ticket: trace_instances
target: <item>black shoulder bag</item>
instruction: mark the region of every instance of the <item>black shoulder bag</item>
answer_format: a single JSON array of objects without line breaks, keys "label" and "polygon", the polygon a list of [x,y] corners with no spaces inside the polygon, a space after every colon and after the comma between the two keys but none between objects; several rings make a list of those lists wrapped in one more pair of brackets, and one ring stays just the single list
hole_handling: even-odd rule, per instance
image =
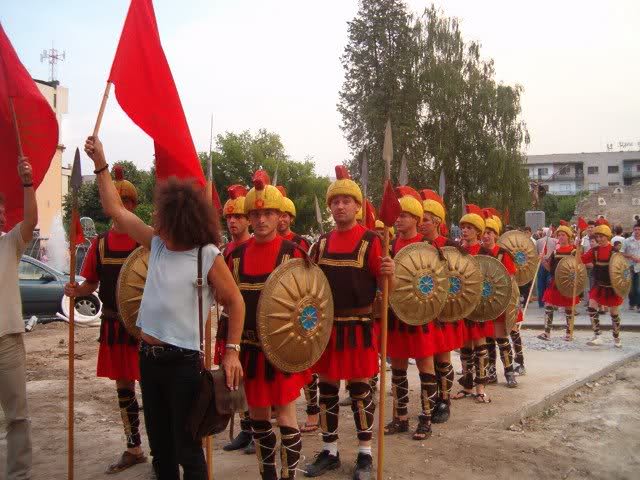
[{"label": "black shoulder bag", "polygon": [[[223,432],[226,428],[233,414],[247,409],[246,399],[242,380],[238,391],[230,391],[226,385],[224,370],[220,368],[214,371],[207,369],[201,355],[201,374],[198,392],[188,420],[188,428],[193,438],[197,439]],[[202,273],[202,247],[198,249],[197,270],[198,315],[200,338],[200,347],[203,351],[204,342],[203,331],[202,292],[205,282]]]}]

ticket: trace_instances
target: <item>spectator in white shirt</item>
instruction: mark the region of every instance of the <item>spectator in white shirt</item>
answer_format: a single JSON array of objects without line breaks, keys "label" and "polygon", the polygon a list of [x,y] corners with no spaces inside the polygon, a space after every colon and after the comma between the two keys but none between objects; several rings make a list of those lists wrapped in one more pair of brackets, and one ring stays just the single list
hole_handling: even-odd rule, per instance
[{"label": "spectator in white shirt", "polygon": [[629,301],[631,310],[635,309],[640,310],[640,223],[637,223],[633,229],[633,235],[625,240],[623,244],[622,253],[630,261],[630,271],[632,279],[632,285],[629,294]]}]

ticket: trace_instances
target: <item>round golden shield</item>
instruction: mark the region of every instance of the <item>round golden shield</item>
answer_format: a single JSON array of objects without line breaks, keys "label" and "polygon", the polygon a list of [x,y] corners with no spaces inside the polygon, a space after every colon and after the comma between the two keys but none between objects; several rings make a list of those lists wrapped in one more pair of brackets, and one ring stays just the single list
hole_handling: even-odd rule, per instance
[{"label": "round golden shield", "polygon": [[575,256],[566,256],[559,261],[554,274],[554,280],[557,290],[564,296],[570,298],[583,292],[586,286],[587,278],[586,268],[582,262],[577,261]]},{"label": "round golden shield", "polygon": [[442,261],[436,248],[424,242],[409,245],[401,249],[394,259],[395,263],[395,273],[397,284],[389,299],[390,305],[397,317],[402,321],[410,325],[423,325],[435,319],[442,310],[447,299],[449,282],[446,262]]},{"label": "round golden shield", "polygon": [[507,334],[512,331],[517,322],[519,310],[520,302],[520,293],[519,288],[517,282],[513,276],[511,279],[511,295],[507,307],[505,311],[505,328]]},{"label": "round golden shield", "polygon": [[632,279],[629,265],[623,254],[617,252],[613,252],[609,261],[609,272],[611,285],[617,295],[623,297],[627,296],[631,288]]},{"label": "round golden shield", "polygon": [[303,371],[317,362],[329,342],[334,318],[334,306],[329,282],[319,267],[302,259],[293,259],[283,263],[272,272],[265,283],[260,296],[257,309],[257,330],[266,357],[275,367],[285,372],[294,373]]},{"label": "round golden shield", "polygon": [[503,233],[496,242],[499,246],[509,251],[512,255],[517,269],[516,276],[516,280],[519,286],[523,286],[532,280],[538,267],[538,256],[536,247],[529,236],[522,232],[515,230]]},{"label": "round golden shield", "polygon": [[479,264],[483,277],[481,298],[476,307],[466,318],[476,322],[482,322],[495,319],[504,313],[508,305],[512,292],[511,278],[506,268],[501,261],[494,257],[486,255],[478,255],[475,257]]},{"label": "round golden shield", "polygon": [[441,249],[444,254],[447,261],[448,273],[448,287],[447,298],[444,306],[438,317],[439,320],[446,322],[454,322],[467,317],[475,308],[481,296],[482,291],[483,277],[478,263],[473,255],[463,255],[456,247],[446,246]]},{"label": "round golden shield", "polygon": [[116,297],[119,310],[123,323],[128,332],[136,338],[140,338],[141,330],[136,324],[148,271],[149,254],[149,250],[141,246],[134,250],[125,261],[121,269],[118,279],[116,290]]}]

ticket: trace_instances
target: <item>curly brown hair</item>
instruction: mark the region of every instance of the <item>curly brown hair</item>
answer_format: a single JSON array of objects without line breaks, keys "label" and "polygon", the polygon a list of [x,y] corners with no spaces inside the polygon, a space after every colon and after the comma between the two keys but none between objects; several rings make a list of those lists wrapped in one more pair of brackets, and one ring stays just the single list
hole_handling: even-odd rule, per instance
[{"label": "curly brown hair", "polygon": [[192,180],[182,180],[172,177],[157,184],[155,192],[154,204],[155,208],[154,217],[154,226],[157,233],[181,248],[189,249],[208,244],[220,245],[221,241],[220,226],[218,216],[211,202],[207,198],[205,189],[203,189]]}]

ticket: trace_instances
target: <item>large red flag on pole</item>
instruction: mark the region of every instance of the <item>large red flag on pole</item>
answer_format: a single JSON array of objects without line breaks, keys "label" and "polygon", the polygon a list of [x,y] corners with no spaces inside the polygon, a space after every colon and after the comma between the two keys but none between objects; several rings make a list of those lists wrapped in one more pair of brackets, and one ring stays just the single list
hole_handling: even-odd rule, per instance
[{"label": "large red flag on pole", "polygon": [[155,149],[155,162],[157,179],[165,179],[173,175],[179,178],[195,178],[200,185],[205,186],[205,178],[193,142],[171,71],[162,48],[153,7],[151,0],[132,0],[123,29],[108,80],[115,85],[115,95],[120,106],[136,125],[153,138]]},{"label": "large red flag on pole", "polygon": [[7,231],[23,218],[23,188],[17,170],[18,158],[20,154],[18,143],[21,142],[22,154],[28,158],[32,166],[34,188],[38,187],[46,175],[58,144],[58,123],[54,112],[19,59],[3,29],[0,24],[0,171],[0,192],[6,198]]}]

